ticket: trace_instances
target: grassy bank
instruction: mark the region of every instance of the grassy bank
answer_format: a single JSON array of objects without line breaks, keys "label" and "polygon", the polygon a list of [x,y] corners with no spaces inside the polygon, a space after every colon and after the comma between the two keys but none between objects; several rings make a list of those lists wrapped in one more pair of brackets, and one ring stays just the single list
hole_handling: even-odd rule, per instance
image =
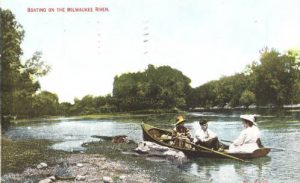
[{"label": "grassy bank", "polygon": [[[150,110],[146,110],[141,111],[135,111],[128,113],[113,113],[93,114],[84,115],[66,116],[48,116],[29,118],[23,118],[11,120],[12,125],[13,124],[41,122],[46,122],[44,121],[51,122],[55,122],[65,120],[80,120],[105,119],[137,119],[141,120],[151,118],[151,116],[164,116],[162,115],[174,116],[179,113],[174,111],[166,110],[154,110],[156,111]],[[181,111],[180,110],[181,115],[187,112]]]},{"label": "grassy bank", "polygon": [[1,144],[1,171],[3,175],[10,172],[22,172],[26,168],[35,166],[43,161],[49,163],[53,162],[53,157],[57,158],[64,157],[67,153],[60,151],[48,150],[48,146],[54,143],[48,140],[41,140],[33,139],[19,140],[15,141],[8,138],[2,135]]}]

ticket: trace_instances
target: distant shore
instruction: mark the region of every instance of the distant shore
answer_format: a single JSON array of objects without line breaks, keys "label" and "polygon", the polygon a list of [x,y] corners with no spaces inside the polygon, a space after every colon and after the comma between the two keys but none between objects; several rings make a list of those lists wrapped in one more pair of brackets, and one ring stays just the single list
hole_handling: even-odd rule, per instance
[{"label": "distant shore", "polygon": [[93,119],[123,119],[135,117],[137,118],[141,118],[149,116],[160,115],[175,115],[179,113],[183,114],[188,112],[175,109],[177,110],[171,109],[167,110],[161,109],[153,109],[151,110],[142,110],[138,111],[122,112],[110,113],[90,114],[77,115],[65,116],[52,116],[32,117],[26,117],[20,118],[16,117],[12,117],[11,122],[11,123],[15,124],[33,122],[47,121],[51,122],[55,122],[68,119],[72,120]]},{"label": "distant shore", "polygon": [[300,109],[300,104],[290,104],[288,105],[284,105],[281,107],[280,107],[273,105],[261,106],[251,105],[247,107],[243,106],[232,107],[227,105],[222,107],[221,106],[205,107],[200,107],[190,108],[189,111],[194,111],[192,112],[199,111],[217,110],[242,110],[246,109],[250,110],[263,109],[282,109],[289,110],[287,109],[294,110]]},{"label": "distant shore", "polygon": [[285,105],[281,107],[276,107],[271,105],[267,106],[254,106],[254,105],[247,107],[242,106],[234,107],[230,107],[226,106],[222,107],[217,106],[211,107],[200,107],[190,108],[189,110],[185,111],[171,109],[169,110],[152,110],[134,111],[118,113],[114,113],[92,114],[79,115],[67,116],[49,116],[37,117],[29,118],[31,117],[23,118],[17,118],[10,120],[14,124],[24,123],[33,122],[31,123],[44,121],[51,122],[55,122],[68,119],[68,120],[72,120],[95,119],[123,119],[135,117],[137,118],[141,118],[154,115],[168,115],[185,114],[189,112],[200,112],[221,111],[225,111],[246,110],[253,111],[258,110],[281,109],[291,111],[296,111],[296,112],[300,110],[300,104],[294,104],[292,105]]}]

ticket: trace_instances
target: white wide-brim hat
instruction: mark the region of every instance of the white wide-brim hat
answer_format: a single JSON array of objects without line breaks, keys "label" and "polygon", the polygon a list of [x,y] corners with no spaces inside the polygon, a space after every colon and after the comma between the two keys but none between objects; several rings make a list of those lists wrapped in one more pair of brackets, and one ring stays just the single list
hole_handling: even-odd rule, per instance
[{"label": "white wide-brim hat", "polygon": [[257,126],[257,125],[256,121],[255,123],[257,115],[241,115],[240,118],[251,122],[256,126]]}]

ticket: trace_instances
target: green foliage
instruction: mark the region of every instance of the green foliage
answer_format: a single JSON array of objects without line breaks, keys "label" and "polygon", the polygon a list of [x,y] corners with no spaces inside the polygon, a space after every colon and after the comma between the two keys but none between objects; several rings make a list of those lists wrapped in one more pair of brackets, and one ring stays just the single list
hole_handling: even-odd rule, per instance
[{"label": "green foliage", "polygon": [[45,75],[49,71],[50,67],[45,64],[41,59],[42,56],[40,52],[36,52],[31,59],[27,60],[25,64],[22,64],[20,58],[22,54],[21,43],[24,37],[24,31],[19,23],[15,20],[15,16],[8,10],[4,10],[0,8],[1,20],[0,18],[1,32],[0,36],[1,72],[1,117],[10,116],[27,117],[36,115],[39,113],[34,110],[39,110],[39,108],[34,109],[32,105],[35,105],[34,100],[35,93],[40,89],[40,85],[37,79],[40,77]]},{"label": "green foliage", "polygon": [[194,101],[193,107],[199,106],[206,107],[212,107],[216,106],[223,107],[229,104],[232,106],[236,106],[239,105],[239,100],[243,91],[247,89],[251,88],[252,85],[249,77],[244,74],[235,74],[235,75],[227,77],[223,77],[218,80],[214,81],[211,81],[200,86],[194,89],[193,90],[193,97],[190,98],[189,101]]},{"label": "green foliage", "polygon": [[29,74],[31,79],[35,80],[39,77],[45,76],[50,70],[52,68],[43,61],[42,60],[42,53],[40,52],[35,52],[32,57],[32,58],[26,61],[24,65],[24,72],[25,72]]},{"label": "green foliage", "polygon": [[245,106],[247,107],[252,104],[256,102],[255,100],[256,100],[255,94],[252,92],[248,90],[245,90],[242,94],[239,100],[239,102],[240,104]]},{"label": "green foliage", "polygon": [[113,96],[117,101],[119,111],[128,111],[150,109],[167,109],[176,107],[181,108],[186,107],[186,103],[187,95],[190,89],[190,79],[184,75],[179,71],[168,66],[154,67],[153,65],[149,65],[147,69],[143,72],[131,73],[122,74],[121,76],[116,76],[114,80],[113,92]]},{"label": "green foliage", "polygon": [[256,62],[246,67],[245,71],[228,77],[223,77],[218,80],[206,83],[196,88],[191,92],[189,100],[190,107],[195,107],[199,106],[204,107],[210,107],[217,106],[222,107],[228,104],[232,107],[242,105],[248,106],[251,104],[256,103],[260,105],[264,105],[273,104],[277,106],[281,106],[284,104],[300,103],[300,61],[299,57],[300,53],[299,50],[290,50],[286,53],[282,54],[273,49],[272,50],[264,49],[261,53],[260,63]]},{"label": "green foliage", "polygon": [[58,112],[59,110],[58,114],[60,115],[64,115],[68,116],[72,114],[71,113],[72,104],[68,102],[62,102],[61,104],[60,102],[58,109],[59,109]]},{"label": "green foliage", "polygon": [[300,78],[300,71],[299,52],[289,51],[288,53],[282,54],[275,50],[274,49],[270,50],[266,48],[261,52],[260,65],[252,67],[253,73],[255,80],[255,92],[257,99],[258,104],[263,105],[270,104],[274,104],[278,106],[285,104],[290,104],[296,102],[300,102],[297,99],[297,84]]},{"label": "green foliage", "polygon": [[1,65],[1,116],[9,115],[13,113],[13,105],[12,101],[14,100],[14,96],[13,96],[17,86],[17,81],[21,76],[20,70],[22,66],[20,62],[20,56],[22,55],[22,51],[20,45],[22,41],[24,36],[24,32],[21,25],[15,20],[15,16],[8,10],[4,10],[0,7],[0,16],[1,16],[0,20],[1,30],[0,39],[1,45],[0,43]]},{"label": "green foliage", "polygon": [[68,112],[67,114],[65,113],[64,115],[86,115],[104,113],[110,113],[115,112],[117,111],[117,107],[115,105],[115,99],[110,95],[103,96],[99,96],[95,97],[91,95],[86,95],[80,100],[76,98],[74,100],[74,104],[70,106],[71,105],[66,106],[66,103],[64,106]]},{"label": "green foliage", "polygon": [[47,91],[43,91],[35,96],[34,96],[32,104],[32,108],[33,116],[39,116],[52,115],[56,115],[58,114],[59,100],[57,95],[53,93]]}]

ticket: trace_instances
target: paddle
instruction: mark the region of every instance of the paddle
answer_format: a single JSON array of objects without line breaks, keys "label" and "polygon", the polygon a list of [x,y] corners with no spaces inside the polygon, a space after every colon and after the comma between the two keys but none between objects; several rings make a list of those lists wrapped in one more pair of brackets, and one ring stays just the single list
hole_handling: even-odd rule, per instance
[{"label": "paddle", "polygon": [[232,141],[226,140],[222,140],[221,138],[221,141],[230,143],[234,143]]},{"label": "paddle", "polygon": [[[274,147],[265,147],[268,148],[282,151],[292,151],[298,153],[300,153],[299,151],[297,151],[289,149],[280,148]],[[226,140],[222,140],[221,138],[221,141],[225,142],[234,143],[232,141]]]},{"label": "paddle", "polygon": [[248,162],[250,161],[246,161],[244,160],[230,155],[217,151],[211,149],[200,145],[197,145],[193,143],[185,142],[186,143],[191,145],[195,145],[193,146],[198,147],[205,150],[218,154],[222,156],[223,156],[236,160],[244,162]]},{"label": "paddle", "polygon": [[300,153],[300,152],[295,150],[289,149],[280,148],[274,147],[266,147],[268,148],[277,150],[282,151],[289,151],[297,153]]}]

